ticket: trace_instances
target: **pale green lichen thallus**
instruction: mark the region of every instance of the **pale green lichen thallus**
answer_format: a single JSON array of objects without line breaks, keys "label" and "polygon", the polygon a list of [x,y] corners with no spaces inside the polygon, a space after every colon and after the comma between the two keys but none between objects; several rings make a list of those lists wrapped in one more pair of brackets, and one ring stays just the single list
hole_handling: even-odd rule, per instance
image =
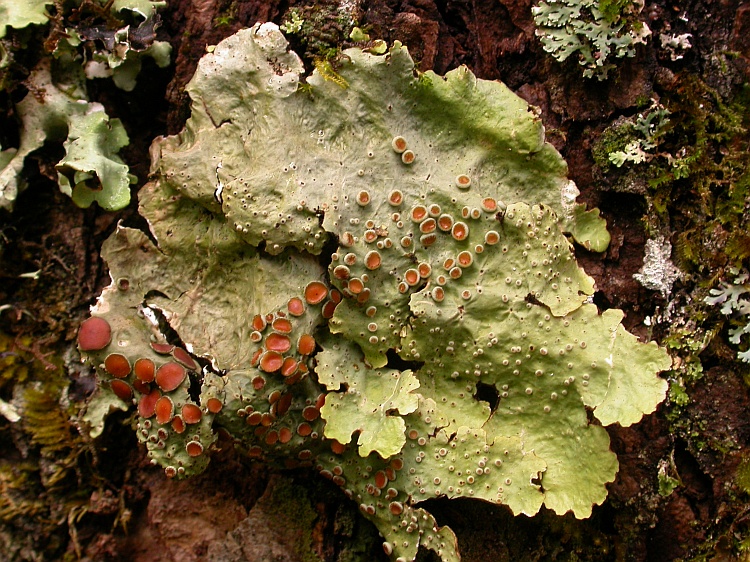
[{"label": "pale green lichen thallus", "polygon": [[[564,198],[571,191],[563,159],[544,139],[543,126],[524,102],[501,83],[479,80],[463,66],[442,77],[428,72],[418,77],[406,49],[397,43],[383,56],[348,49],[337,71],[348,83],[346,90],[315,72],[309,77],[275,25],[263,24],[230,36],[203,58],[188,88],[193,112],[181,134],[154,143],[153,180],[140,193],[140,210],[157,245],[141,232],[121,226],[102,250],[114,279],[92,310],[92,319],[104,332],[94,345],[80,341],[85,356],[96,368],[101,383],[87,415],[96,431],[111,406],[139,409],[137,432],[152,460],[174,478],[206,470],[217,428],[226,428],[246,454],[283,466],[307,466],[337,484],[383,534],[385,552],[395,560],[413,560],[420,547],[433,550],[445,561],[459,560],[454,534],[417,503],[432,497],[469,497],[505,504],[515,513],[534,514],[542,507],[584,518],[605,498],[618,466],[603,425],[635,423],[664,399],[667,383],[656,375],[670,365],[667,354],[653,343],[640,343],[619,324],[623,313],[587,304],[595,285],[577,264],[565,229],[598,248],[608,240],[603,219]],[[588,410],[601,424],[589,424]]]}]

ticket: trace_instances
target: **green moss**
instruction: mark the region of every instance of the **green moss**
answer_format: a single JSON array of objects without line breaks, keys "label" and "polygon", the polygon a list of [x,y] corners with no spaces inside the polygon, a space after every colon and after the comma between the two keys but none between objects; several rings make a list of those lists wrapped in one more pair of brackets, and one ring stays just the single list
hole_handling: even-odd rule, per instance
[{"label": "green moss", "polygon": [[39,468],[35,462],[18,462],[14,463],[0,462],[0,522],[7,524],[19,519],[35,519],[48,512],[48,507],[43,500],[43,491],[40,485],[38,476]]},{"label": "green moss", "polygon": [[230,4],[225,8],[221,9],[219,13],[214,18],[214,26],[221,27],[229,26],[237,20],[237,16],[238,6],[236,1],[232,0]]},{"label": "green moss", "polygon": [[615,166],[610,159],[610,155],[619,151],[624,151],[629,143],[638,139],[637,131],[632,121],[625,119],[619,119],[603,131],[594,144],[592,148],[592,155],[595,163],[602,171],[606,172]]},{"label": "green moss", "polygon": [[235,20],[234,16],[230,15],[223,15],[219,16],[216,16],[214,20],[214,25],[217,27],[222,27],[231,25]]},{"label": "green moss", "polygon": [[682,484],[681,479],[679,478],[673,458],[668,459],[670,460],[662,460],[659,464],[657,479],[658,485],[658,494],[664,497],[671,495],[674,490]]},{"label": "green moss", "polygon": [[652,95],[649,91],[649,93],[645,93],[639,94],[636,98],[634,102],[634,106],[638,109],[644,109],[648,107],[652,102]]},{"label": "green moss", "polygon": [[286,479],[275,479],[270,496],[264,499],[264,514],[272,525],[299,530],[294,535],[295,541],[285,544],[289,554],[294,554],[300,562],[320,562],[319,558],[315,555],[313,545],[313,535],[318,514],[312,506],[306,489]]},{"label": "green moss", "polygon": [[323,79],[334,83],[344,89],[348,88],[348,82],[336,71],[334,66],[330,60],[325,58],[317,58],[314,62],[315,69]]},{"label": "green moss", "polygon": [[613,23],[615,22],[626,13],[626,9],[631,7],[633,3],[631,0],[599,0],[598,6],[606,21]]},{"label": "green moss", "polygon": [[[74,558],[81,556],[76,527],[85,524],[93,492],[117,494],[117,482],[121,482],[124,465],[106,461],[100,464],[91,439],[77,430],[81,425],[78,415],[83,403],[76,400],[67,369],[61,356],[42,345],[39,337],[28,335],[11,336],[0,331],[0,468],[0,540],[10,549],[3,552],[2,560],[61,560],[69,548]],[[106,514],[98,513],[99,522],[105,526],[126,521],[127,506],[124,499],[108,522]]]},{"label": "green moss", "polygon": [[[669,345],[681,358],[680,373],[687,384],[702,376],[699,355],[714,338],[723,333],[719,309],[703,301],[721,280],[731,282],[735,279],[728,271],[742,269],[750,256],[750,223],[745,209],[746,201],[750,195],[750,166],[745,148],[749,139],[746,88],[730,103],[723,101],[716,92],[692,75],[680,76],[677,87],[660,99],[670,110],[671,129],[659,140],[658,153],[669,156],[660,158],[662,164],[656,167],[658,175],[651,177],[648,196],[652,202],[650,224],[674,224],[678,232],[673,255],[680,268],[691,275],[682,315],[690,323],[670,322],[668,339]],[[652,172],[643,170],[644,176]]]},{"label": "green moss", "polygon": [[[691,269],[709,261],[716,252],[716,227],[724,230],[730,235],[720,249],[727,252],[727,265],[735,265],[750,254],[750,240],[745,239],[743,226],[745,198],[750,194],[750,173],[742,139],[746,137],[747,108],[744,104],[744,93],[732,104],[723,103],[717,93],[692,74],[681,75],[677,87],[661,96],[660,102],[669,113],[669,124],[653,121],[659,117],[653,109],[642,117],[628,119],[622,118],[606,129],[594,145],[591,153],[600,171],[611,175],[607,179],[617,185],[619,181],[632,183],[634,175],[650,187],[649,198],[657,214],[650,223],[663,223],[667,214],[680,214],[682,239],[680,254],[684,267]],[[611,155],[619,152],[628,153],[628,147],[637,142],[642,144],[645,138],[647,145],[644,149],[648,154],[641,165],[624,158],[622,171],[619,175],[611,162]],[[689,209],[680,206],[689,200]]]},{"label": "green moss", "polygon": [[[616,168],[608,161],[608,155],[642,136],[632,119],[621,119],[605,130],[593,148],[594,159],[605,180],[618,190],[629,191],[635,184],[647,199],[649,212],[644,221],[654,235],[662,233],[667,224],[674,233],[672,259],[689,277],[683,277],[680,319],[669,319],[665,343],[679,359],[674,378],[683,381],[687,388],[703,375],[700,354],[720,331],[722,324],[718,309],[713,309],[704,302],[710,288],[716,287],[720,280],[727,280],[727,271],[745,266],[750,255],[750,223],[745,207],[750,191],[750,166],[747,156],[748,130],[747,87],[729,104],[694,74],[679,75],[674,88],[661,94],[660,102],[669,112],[669,125],[653,138],[648,163],[625,162],[621,168]],[[674,394],[673,405],[678,419],[681,395]]]},{"label": "green moss", "polygon": [[668,397],[671,403],[680,406],[685,406],[690,403],[690,399],[681,381],[671,381]]},{"label": "green moss", "polygon": [[[4,397],[14,396],[5,406],[13,409],[9,413],[17,416],[13,441],[3,442],[3,458],[0,462],[0,522],[13,538],[14,547],[43,554],[50,559],[56,559],[65,547],[76,520],[75,514],[84,514],[90,495],[100,482],[92,468],[89,444],[78,432],[74,421],[79,407],[65,395],[69,382],[60,358],[41,351],[30,336],[13,338],[0,333],[0,349],[4,349],[0,363],[0,380]],[[12,559],[19,554],[12,548],[7,557]]]},{"label": "green moss", "polygon": [[357,23],[358,16],[351,8],[333,0],[322,1],[289,8],[282,19],[281,30],[286,33],[293,45],[297,47],[306,62],[319,61],[336,61],[340,55],[342,47],[351,45],[350,36]]},{"label": "green moss", "polygon": [[[11,389],[16,384],[22,384],[28,379],[30,371],[29,357],[24,353],[15,345],[14,338],[4,333],[0,332],[0,392],[6,394],[5,398],[10,398],[10,394],[7,389]],[[20,338],[20,344],[28,348],[32,342],[32,338],[27,336]]]}]

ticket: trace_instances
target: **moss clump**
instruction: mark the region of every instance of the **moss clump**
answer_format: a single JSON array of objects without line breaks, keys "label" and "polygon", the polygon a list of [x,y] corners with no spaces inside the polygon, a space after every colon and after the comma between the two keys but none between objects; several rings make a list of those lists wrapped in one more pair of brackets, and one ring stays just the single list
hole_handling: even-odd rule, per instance
[{"label": "moss clump", "polygon": [[[13,386],[16,384],[22,384],[26,382],[30,373],[29,357],[15,345],[14,338],[0,331],[0,398],[6,400],[10,399]],[[19,343],[24,347],[28,348],[32,343],[32,337],[21,337]]]},{"label": "moss clump", "polygon": [[744,494],[750,495],[750,458],[744,457],[737,466],[735,477],[735,483]]},{"label": "moss clump", "polygon": [[[663,107],[632,118],[621,118],[604,131],[593,147],[592,155],[603,179],[616,190],[631,191],[635,184],[650,203],[651,215],[646,222],[651,225],[671,225],[677,236],[674,242],[676,264],[684,271],[704,276],[707,283],[716,282],[709,276],[720,275],[729,267],[740,268],[750,255],[750,238],[747,234],[746,200],[750,194],[750,168],[746,154],[748,111],[741,95],[733,104],[725,103],[717,93],[695,76],[687,74],[681,76],[673,89],[661,96],[660,103]],[[635,158],[629,147],[640,149],[641,158]],[[618,167],[613,160],[613,155],[623,154]],[[657,112],[666,111],[660,118]]]},{"label": "moss clump", "polygon": [[357,23],[359,16],[353,6],[332,0],[323,1],[289,8],[282,18],[281,30],[288,36],[292,44],[306,61],[335,61],[340,55],[342,46],[351,45],[350,36]]},{"label": "moss clump", "polygon": [[[0,333],[0,393],[4,406],[0,420],[0,447],[4,452],[0,465],[0,529],[14,538],[8,557],[13,560],[19,553],[15,549],[28,549],[52,556],[67,543],[67,527],[58,525],[60,520],[67,521],[67,514],[86,504],[91,488],[89,482],[84,482],[80,457],[87,449],[71,420],[76,408],[62,405],[61,398],[68,382],[58,358],[46,356],[43,363],[32,353],[33,341],[31,337],[23,336],[15,338]],[[15,438],[11,442],[11,425],[18,430],[14,432]]]},{"label": "moss clump", "polygon": [[629,144],[638,139],[637,131],[632,120],[621,117],[603,131],[594,144],[592,148],[592,155],[595,163],[602,172],[608,172],[616,165],[610,160],[610,155],[619,151],[624,151]]},{"label": "moss clump", "polygon": [[98,524],[108,526],[126,522],[128,513],[124,500],[105,513],[90,500],[94,494],[114,496],[120,493],[116,484],[122,480],[122,467],[111,459],[100,465],[91,440],[79,431],[79,412],[82,406],[70,393],[71,383],[60,356],[44,351],[32,336],[10,336],[0,332],[0,448],[3,452],[0,462],[0,541],[5,545],[4,560],[55,559],[75,555],[80,558],[82,551],[77,538],[79,529],[91,521],[93,510],[100,518]]},{"label": "moss clump", "polygon": [[599,0],[598,7],[607,22],[611,24],[616,22],[621,18],[628,15],[629,11],[631,10],[634,3],[632,0]]}]

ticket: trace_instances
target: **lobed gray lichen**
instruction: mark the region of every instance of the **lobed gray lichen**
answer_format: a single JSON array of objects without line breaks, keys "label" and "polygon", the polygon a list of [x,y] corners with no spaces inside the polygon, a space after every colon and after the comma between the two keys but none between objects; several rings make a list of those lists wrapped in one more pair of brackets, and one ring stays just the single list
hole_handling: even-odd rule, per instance
[{"label": "lobed gray lichen", "polygon": [[[153,462],[178,479],[205,470],[217,428],[225,428],[248,455],[286,466],[308,466],[335,482],[383,534],[385,551],[394,561],[414,560],[419,547],[434,550],[445,562],[459,559],[454,535],[421,506],[422,499],[468,497],[505,504],[516,513],[534,514],[542,507],[586,518],[604,498],[618,466],[603,425],[636,423],[665,397],[666,383],[656,375],[670,360],[655,344],[641,344],[621,326],[622,312],[585,304],[594,290],[593,282],[577,265],[565,229],[593,249],[609,239],[598,213],[571,205],[565,162],[544,139],[543,127],[527,105],[501,84],[478,80],[464,67],[440,77],[430,72],[417,75],[407,52],[398,42],[383,56],[347,49],[338,72],[347,88],[315,71],[301,88],[302,64],[274,25],[265,24],[236,33],[203,58],[187,90],[194,103],[184,132],[154,143],[153,180],[140,193],[140,205],[156,243],[137,230],[120,227],[102,249],[113,279],[78,334],[80,347],[101,382],[87,417],[96,433],[110,407],[138,409],[137,431]],[[589,411],[602,425],[589,423]]]},{"label": "lobed gray lichen", "polygon": [[[658,147],[667,129],[669,122],[669,111],[656,101],[652,101],[652,105],[648,112],[623,121],[617,125],[615,129],[620,129],[627,133],[632,131],[632,139],[620,150],[615,150],[608,154],[609,161],[619,168],[628,161],[637,164],[650,161],[657,157],[654,153]],[[672,162],[676,160],[669,157]]]},{"label": "lobed gray lichen", "polygon": [[[733,326],[729,331],[730,336],[729,341],[736,345],[742,345],[743,336],[750,334],[750,302],[747,297],[750,292],[750,275],[745,271],[733,271],[735,277],[732,283],[722,281],[719,286],[710,290],[710,295],[704,299],[704,303],[715,306],[721,305],[720,312],[732,320]],[[744,362],[750,363],[750,349],[738,352],[738,358]]]},{"label": "lobed gray lichen", "polygon": [[646,24],[634,18],[643,9],[643,2],[606,2],[610,6],[605,9],[603,0],[549,0],[540,2],[532,11],[537,28],[536,34],[541,40],[544,50],[552,54],[559,61],[566,61],[572,54],[576,56],[580,65],[584,67],[583,76],[587,78],[596,77],[600,80],[606,80],[609,72],[615,68],[611,58],[635,57],[635,46],[640,43],[645,43],[651,32]]}]

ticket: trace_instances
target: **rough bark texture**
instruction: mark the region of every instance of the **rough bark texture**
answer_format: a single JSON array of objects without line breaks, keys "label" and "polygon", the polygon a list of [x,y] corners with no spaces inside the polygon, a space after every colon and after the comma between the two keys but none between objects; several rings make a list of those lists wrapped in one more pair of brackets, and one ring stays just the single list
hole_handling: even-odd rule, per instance
[{"label": "rough bark texture", "polygon": [[[654,34],[634,59],[618,59],[618,69],[608,81],[585,80],[575,62],[558,63],[540,48],[528,0],[377,0],[362,3],[358,19],[372,37],[405,43],[421,68],[442,73],[464,63],[481,78],[501,80],[540,110],[551,142],[563,153],[584,201],[603,210],[613,241],[604,255],[577,249],[578,260],[597,282],[596,304],[626,310],[626,327],[640,336],[669,340],[679,361],[701,360],[703,373],[681,380],[687,400],[667,402],[636,426],[608,428],[621,468],[605,502],[584,522],[544,512],[532,518],[511,516],[504,508],[477,502],[437,500],[430,510],[456,531],[464,560],[731,560],[749,556],[750,427],[747,365],[737,362],[720,325],[707,349],[688,353],[686,339],[675,341],[672,327],[718,324],[720,315],[690,318],[695,309],[688,306],[734,263],[720,253],[733,233],[719,223],[712,232],[694,231],[708,258],[691,261],[669,297],[645,288],[633,277],[642,267],[645,241],[660,233],[677,248],[681,233],[695,227],[691,213],[701,206],[701,193],[692,180],[672,183],[668,194],[623,180],[624,168],[601,169],[592,153],[605,130],[619,118],[634,116],[653,98],[689,108],[691,95],[734,110],[740,121],[738,131],[706,145],[718,167],[729,151],[747,153],[747,94],[743,91],[750,69],[750,7],[737,0],[654,1],[641,12]],[[160,470],[148,466],[123,417],[113,415],[102,438],[92,443],[70,426],[71,442],[84,452],[73,456],[76,467],[57,488],[44,480],[55,471],[54,459],[42,454],[28,427],[0,418],[0,448],[3,458],[0,548],[11,560],[222,561],[385,560],[376,533],[336,489],[304,472],[278,473],[238,456],[226,439],[206,475],[180,483],[166,481]],[[118,221],[143,227],[134,205],[117,214],[75,208],[51,180],[60,148],[47,147],[37,153],[27,171],[31,182],[12,213],[0,214],[0,314],[7,339],[3,353],[25,358],[29,372],[22,381],[4,366],[0,395],[7,402],[32,380],[43,380],[56,369],[64,374],[64,410],[70,414],[93,388],[92,374],[77,364],[74,342],[77,326],[108,278],[97,251]],[[149,171],[148,147],[154,136],[179,132],[189,112],[184,88],[206,47],[257,21],[281,22],[290,7],[303,4],[281,0],[170,0],[159,35],[173,45],[173,65],[165,71],[146,64],[135,93],[128,95],[104,83],[95,86],[94,98],[123,120],[132,140],[123,155],[142,186]],[[658,45],[658,34],[691,33],[693,47],[675,62]],[[17,477],[28,473],[37,478],[25,484],[28,496],[19,495]],[[70,500],[70,491],[79,487],[91,496]],[[648,329],[645,318],[672,318]],[[676,486],[670,494],[658,487],[671,479]],[[44,505],[19,509],[39,496]],[[691,124],[685,116],[681,126],[689,132]],[[93,473],[98,480],[81,483]],[[21,275],[39,270],[36,278]]]}]

